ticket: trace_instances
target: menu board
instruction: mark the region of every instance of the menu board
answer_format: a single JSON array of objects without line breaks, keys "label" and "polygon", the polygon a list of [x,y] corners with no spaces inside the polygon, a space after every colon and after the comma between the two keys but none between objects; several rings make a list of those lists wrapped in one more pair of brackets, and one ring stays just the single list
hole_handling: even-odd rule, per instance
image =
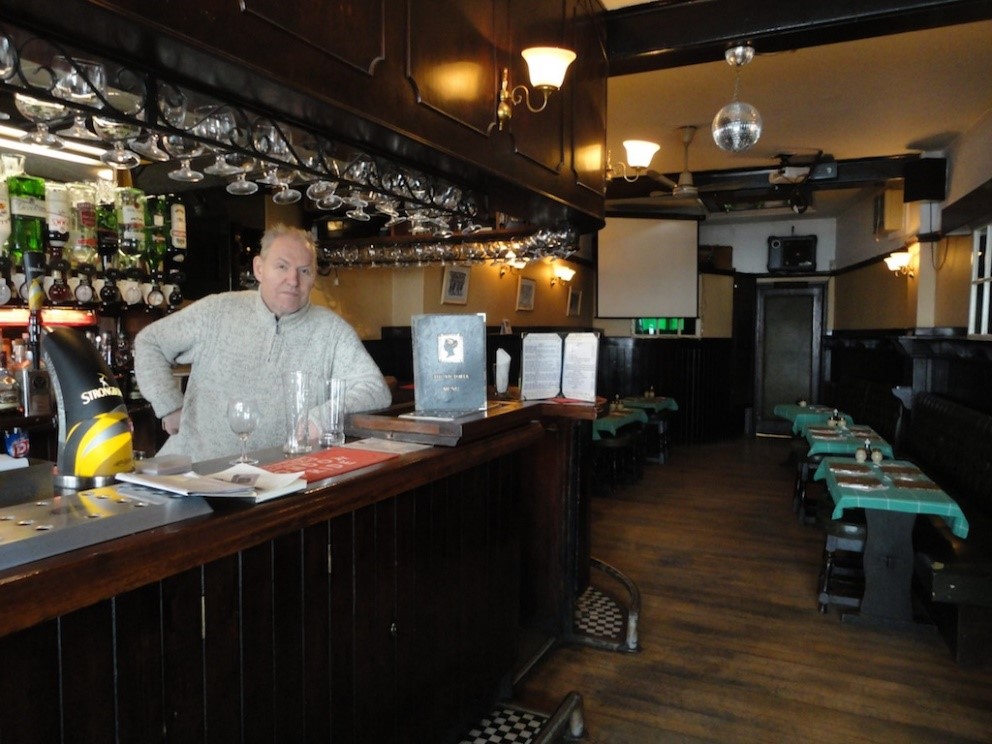
[{"label": "menu board", "polygon": [[521,399],[526,400],[547,399],[559,397],[581,401],[594,402],[598,357],[598,334],[589,332],[564,333],[527,333],[522,335],[521,381]]}]

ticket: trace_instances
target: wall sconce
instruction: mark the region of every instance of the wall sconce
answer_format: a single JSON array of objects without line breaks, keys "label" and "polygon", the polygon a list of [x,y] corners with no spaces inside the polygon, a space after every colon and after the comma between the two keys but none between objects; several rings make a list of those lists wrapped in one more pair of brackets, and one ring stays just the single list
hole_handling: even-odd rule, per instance
[{"label": "wall sconce", "polygon": [[909,251],[905,250],[901,250],[892,253],[884,258],[887,268],[897,275],[906,276],[913,279],[914,273],[911,264],[911,255]]},{"label": "wall sconce", "polygon": [[511,270],[515,270],[519,271],[526,267],[527,262],[524,260],[517,257],[514,251],[510,250],[506,254],[503,259],[503,263],[500,265],[499,274],[499,278],[503,278],[506,273]]},{"label": "wall sconce", "polygon": [[575,274],[575,270],[569,267],[561,265],[555,265],[553,268],[553,276],[551,277],[550,284],[553,288],[558,282],[570,282]]},{"label": "wall sconce", "polygon": [[[608,151],[607,162],[607,178],[612,178],[615,173],[620,176],[626,181],[633,182],[649,167],[654,154],[660,149],[660,145],[651,141],[635,140],[624,140],[623,145],[626,152],[627,162],[619,162],[619,169],[614,169]],[[628,176],[628,168],[633,170],[633,176]]]},{"label": "wall sconce", "polygon": [[571,50],[555,47],[532,47],[523,50],[521,54],[527,63],[531,85],[543,94],[543,100],[540,106],[534,107],[530,101],[530,90],[524,85],[520,84],[511,89],[508,78],[508,68],[503,68],[497,115],[500,131],[512,116],[513,106],[524,102],[530,111],[536,113],[542,111],[547,105],[550,94],[560,89],[569,66],[577,55]]}]

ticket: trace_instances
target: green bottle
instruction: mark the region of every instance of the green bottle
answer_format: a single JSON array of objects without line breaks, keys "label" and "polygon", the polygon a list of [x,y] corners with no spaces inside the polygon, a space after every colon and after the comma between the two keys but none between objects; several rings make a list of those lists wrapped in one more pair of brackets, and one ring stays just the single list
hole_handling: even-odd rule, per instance
[{"label": "green bottle", "polygon": [[12,175],[7,178],[11,217],[10,256],[14,266],[23,266],[23,253],[34,252],[44,253],[47,230],[46,222],[45,183],[43,179],[22,173],[18,175]]}]

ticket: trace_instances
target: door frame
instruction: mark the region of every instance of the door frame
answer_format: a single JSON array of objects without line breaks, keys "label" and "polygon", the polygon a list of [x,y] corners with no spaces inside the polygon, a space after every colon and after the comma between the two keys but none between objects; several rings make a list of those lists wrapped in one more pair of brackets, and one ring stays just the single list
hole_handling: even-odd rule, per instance
[{"label": "door frame", "polygon": [[763,433],[788,434],[791,430],[787,421],[763,420],[764,399],[763,390],[764,368],[765,314],[765,300],[770,297],[792,297],[809,296],[813,303],[812,313],[811,366],[810,394],[812,401],[819,401],[820,395],[822,372],[822,355],[826,283],[801,283],[785,285],[781,283],[764,284],[758,283],[756,295],[754,401],[754,423],[756,432]]}]

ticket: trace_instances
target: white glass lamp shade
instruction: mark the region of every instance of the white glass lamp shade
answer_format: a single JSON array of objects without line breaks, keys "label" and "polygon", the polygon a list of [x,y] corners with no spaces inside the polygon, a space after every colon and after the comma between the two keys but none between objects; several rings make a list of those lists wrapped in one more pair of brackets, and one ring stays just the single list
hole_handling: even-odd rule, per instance
[{"label": "white glass lamp shade", "polygon": [[909,264],[911,256],[908,251],[897,251],[884,258],[884,260],[888,268],[894,272],[899,272],[907,267]]},{"label": "white glass lamp shade", "polygon": [[629,167],[645,169],[649,167],[654,154],[660,149],[659,145],[653,142],[638,140],[625,140],[623,143],[626,153],[626,162]]},{"label": "white glass lamp shade", "polygon": [[715,143],[723,150],[734,152],[742,152],[747,150],[757,143],[762,131],[762,119],[757,109],[748,103],[733,101],[719,110],[712,121],[712,132]]},{"label": "white glass lamp shade", "polygon": [[521,54],[527,63],[531,85],[537,89],[548,88],[557,90],[561,87],[569,65],[575,60],[576,54],[572,51],[567,49],[554,47],[533,47],[522,50]]},{"label": "white glass lamp shade", "polygon": [[575,269],[561,265],[556,265],[553,270],[554,276],[561,281],[569,282],[575,276]]}]

